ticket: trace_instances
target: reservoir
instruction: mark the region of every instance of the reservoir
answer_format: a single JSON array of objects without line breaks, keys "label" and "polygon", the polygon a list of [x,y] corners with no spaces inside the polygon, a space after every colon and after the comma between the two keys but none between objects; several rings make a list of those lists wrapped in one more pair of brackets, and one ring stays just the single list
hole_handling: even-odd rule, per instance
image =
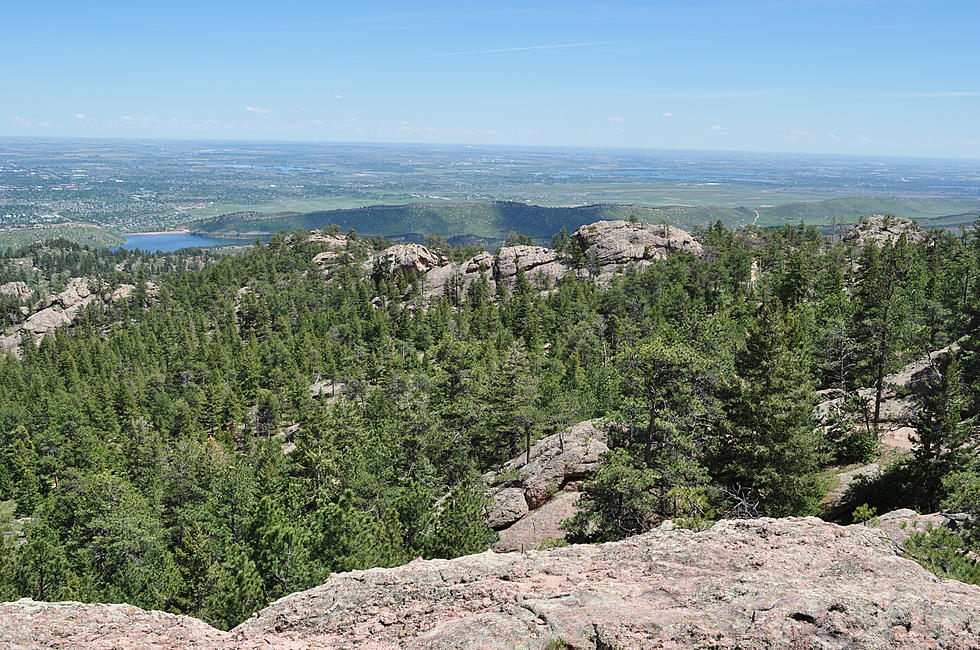
[{"label": "reservoir", "polygon": [[125,243],[120,248],[127,250],[141,250],[145,252],[170,252],[185,248],[218,247],[238,245],[248,245],[253,243],[255,239],[239,239],[215,238],[184,232],[176,232],[172,233],[159,233],[124,235]]}]

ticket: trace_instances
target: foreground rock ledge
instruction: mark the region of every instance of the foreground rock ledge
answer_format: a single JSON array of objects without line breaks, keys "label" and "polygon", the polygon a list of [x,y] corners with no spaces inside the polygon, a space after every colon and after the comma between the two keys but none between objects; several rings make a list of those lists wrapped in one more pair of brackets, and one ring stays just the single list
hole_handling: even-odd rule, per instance
[{"label": "foreground rock ledge", "polygon": [[707,532],[657,531],[616,543],[573,546],[524,554],[485,553],[451,560],[417,561],[403,567],[334,574],[324,585],[280,599],[229,633],[217,631],[194,619],[118,605],[46,604],[25,600],[0,605],[0,637],[8,647],[128,648],[132,647],[205,648],[541,648],[559,639],[571,648],[980,648],[980,588],[938,578],[896,553],[896,543],[885,530],[856,526],[842,527],[813,518],[722,521]]}]

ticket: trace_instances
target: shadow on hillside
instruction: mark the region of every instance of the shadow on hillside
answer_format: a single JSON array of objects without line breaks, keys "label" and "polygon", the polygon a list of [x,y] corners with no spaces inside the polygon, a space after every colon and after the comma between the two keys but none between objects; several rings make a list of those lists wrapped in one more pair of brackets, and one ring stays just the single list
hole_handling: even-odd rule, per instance
[{"label": "shadow on hillside", "polygon": [[898,458],[887,465],[877,474],[859,477],[848,487],[839,500],[829,505],[823,515],[824,519],[842,524],[854,523],[852,514],[857,507],[866,504],[876,509],[877,513],[885,513],[901,508],[917,508],[922,498],[922,490],[921,479],[916,476],[909,463],[907,458]]}]

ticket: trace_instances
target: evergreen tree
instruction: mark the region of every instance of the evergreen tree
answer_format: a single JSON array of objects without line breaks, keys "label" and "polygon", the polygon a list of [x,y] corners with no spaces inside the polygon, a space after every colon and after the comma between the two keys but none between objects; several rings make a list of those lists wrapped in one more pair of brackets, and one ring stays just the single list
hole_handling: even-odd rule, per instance
[{"label": "evergreen tree", "polygon": [[76,597],[77,579],[73,574],[62,544],[55,531],[43,521],[36,521],[29,525],[24,532],[24,541],[13,554],[12,579],[18,593],[39,601],[53,601],[66,600]]},{"label": "evergreen tree", "polygon": [[448,558],[485,551],[497,538],[497,534],[489,528],[484,519],[485,498],[478,477],[472,475],[452,489],[439,506],[426,552],[427,557]]},{"label": "evergreen tree", "polygon": [[938,507],[943,497],[943,483],[947,476],[967,469],[971,454],[977,450],[965,446],[970,440],[973,418],[966,418],[967,397],[963,386],[959,354],[952,353],[939,370],[938,377],[930,381],[922,399],[922,405],[912,424],[917,433],[911,463],[921,489],[921,505],[927,511],[933,511]]},{"label": "evergreen tree", "polygon": [[40,500],[40,482],[37,475],[38,457],[26,428],[22,426],[17,426],[7,434],[3,450],[3,464],[0,468],[0,492],[13,498],[17,505],[17,513],[24,515],[30,515]]},{"label": "evergreen tree", "polygon": [[757,502],[761,513],[771,516],[799,515],[813,512],[823,491],[816,476],[820,460],[812,413],[813,394],[797,342],[792,339],[790,324],[778,303],[769,303],[762,308],[750,326],[745,349],[736,358],[736,379],[729,388],[725,407],[727,418],[725,433],[714,452],[713,471],[731,495]]},{"label": "evergreen tree", "polygon": [[216,589],[206,608],[206,619],[214,625],[222,629],[230,629],[247,618],[262,607],[266,601],[263,595],[261,578],[254,563],[249,557],[246,549],[237,544],[228,549],[226,561],[220,566],[216,580]]}]

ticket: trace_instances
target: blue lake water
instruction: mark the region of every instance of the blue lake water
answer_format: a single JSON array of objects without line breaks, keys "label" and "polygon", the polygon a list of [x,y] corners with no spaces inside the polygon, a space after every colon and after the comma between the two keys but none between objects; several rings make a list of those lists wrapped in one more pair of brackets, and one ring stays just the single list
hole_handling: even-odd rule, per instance
[{"label": "blue lake water", "polygon": [[255,240],[239,239],[216,238],[187,233],[167,233],[163,234],[132,235],[124,237],[126,243],[120,247],[126,250],[141,250],[145,252],[170,252],[185,248],[216,247],[251,244]]}]

